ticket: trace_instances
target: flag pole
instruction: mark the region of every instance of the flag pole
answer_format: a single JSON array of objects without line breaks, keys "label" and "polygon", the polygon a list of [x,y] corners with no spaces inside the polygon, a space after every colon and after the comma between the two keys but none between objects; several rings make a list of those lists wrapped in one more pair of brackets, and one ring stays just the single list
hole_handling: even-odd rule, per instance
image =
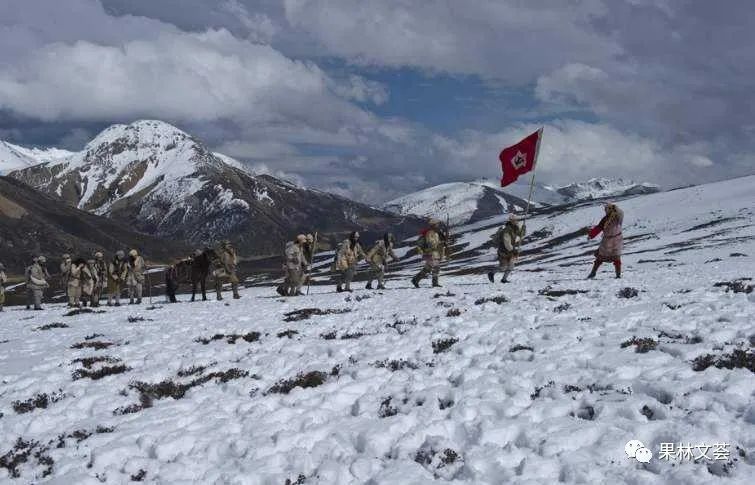
[{"label": "flag pole", "polygon": [[522,221],[526,221],[531,203],[531,199],[533,194],[534,189],[534,185],[535,175],[537,165],[537,161],[539,153],[540,145],[542,138],[543,130],[542,126],[538,131],[538,139],[536,147],[533,165],[531,180],[530,189],[528,197],[524,216]]}]

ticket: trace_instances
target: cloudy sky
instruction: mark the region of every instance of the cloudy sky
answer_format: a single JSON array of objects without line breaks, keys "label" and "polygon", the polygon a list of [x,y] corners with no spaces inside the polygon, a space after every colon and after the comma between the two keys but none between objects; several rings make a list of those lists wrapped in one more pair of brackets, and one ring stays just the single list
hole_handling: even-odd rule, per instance
[{"label": "cloudy sky", "polygon": [[546,127],[537,177],[553,185],[598,176],[622,176],[670,187],[754,173],[755,164],[755,10],[750,0],[376,0],[0,0],[0,139],[24,145],[80,149],[105,126],[147,118],[163,119],[203,139],[211,148],[244,161],[258,169],[283,174],[300,183],[371,202],[380,202],[410,191],[448,181],[499,177],[497,155],[501,148],[542,125]]}]

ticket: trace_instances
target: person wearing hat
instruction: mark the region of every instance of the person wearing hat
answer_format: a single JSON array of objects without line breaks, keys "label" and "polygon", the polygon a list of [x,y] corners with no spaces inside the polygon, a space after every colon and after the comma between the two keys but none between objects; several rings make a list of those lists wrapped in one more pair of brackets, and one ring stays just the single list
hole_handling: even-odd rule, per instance
[{"label": "person wearing hat", "polygon": [[95,272],[94,273],[95,260],[90,258],[89,260],[81,260],[83,264],[82,265],[79,276],[80,282],[80,300],[83,307],[88,305],[93,306],[93,296],[95,287],[97,283]]},{"label": "person wearing hat", "polygon": [[286,274],[282,285],[277,288],[277,292],[283,296],[298,296],[302,295],[301,289],[303,282],[303,275],[306,265],[306,261],[303,248],[307,241],[306,235],[300,234],[292,241],[287,242],[285,250],[285,260],[284,269]]},{"label": "person wearing hat", "polygon": [[447,237],[446,233],[442,230],[441,223],[438,219],[432,218],[429,221],[429,227],[423,230],[417,242],[417,250],[424,262],[423,268],[411,280],[412,284],[418,289],[420,281],[429,275],[432,275],[432,287],[440,287],[439,280],[440,263],[445,256],[445,250]]},{"label": "person wearing hat", "polygon": [[[500,283],[507,283],[510,274],[519,255],[519,246],[526,233],[526,228],[524,223],[520,224],[516,215],[511,214],[506,223],[492,236],[493,244],[497,249],[499,268],[504,273]],[[491,283],[494,282],[494,271],[490,271],[486,274]]]},{"label": "person wearing hat", "polygon": [[0,263],[0,312],[3,311],[3,307],[5,302],[5,285],[7,281],[7,276],[5,272],[5,268],[4,264]]},{"label": "person wearing hat", "polygon": [[90,301],[90,306],[94,307],[98,307],[104,289],[106,288],[108,280],[108,266],[105,261],[103,253],[99,251],[94,253],[94,259],[89,261],[89,269],[92,275],[93,285]]},{"label": "person wearing hat", "polygon": [[71,262],[70,257],[68,259],[69,266],[68,267],[67,287],[68,303],[68,307],[79,307],[80,303],[82,290],[81,285],[81,273],[86,265],[86,261],[80,258],[75,261]]},{"label": "person wearing hat", "polygon": [[108,266],[108,283],[107,287],[108,293],[108,306],[120,306],[120,298],[123,284],[125,283],[128,276],[129,270],[124,251],[118,250],[115,254],[112,260]]},{"label": "person wearing hat", "polygon": [[617,279],[621,278],[621,256],[623,248],[623,243],[622,228],[624,213],[615,203],[607,203],[604,208],[605,215],[601,220],[598,225],[589,230],[588,236],[588,240],[592,240],[602,232],[603,234],[599,248],[595,252],[595,260],[592,269],[587,278],[591,279],[595,278],[598,268],[605,262],[612,262],[615,270],[615,276]]},{"label": "person wearing hat", "polygon": [[69,290],[69,281],[71,277],[71,271],[72,263],[70,254],[66,253],[61,256],[60,270],[61,278],[63,286],[66,292],[66,298],[68,302],[69,306],[71,306],[71,298]]},{"label": "person wearing hat", "polygon": [[238,289],[239,280],[237,276],[236,271],[238,260],[236,252],[229,240],[223,240],[220,245],[218,251],[216,251],[217,257],[215,261],[215,268],[214,272],[217,300],[222,300],[222,287],[223,281],[227,279],[231,283],[233,298],[237,299],[241,298]]},{"label": "person wearing hat", "polygon": [[302,246],[302,250],[304,255],[302,285],[311,283],[311,272],[315,250],[315,237],[311,234],[306,234],[306,243]]},{"label": "person wearing hat", "polygon": [[360,244],[359,240],[360,236],[358,231],[351,232],[349,237],[340,244],[336,252],[335,261],[335,270],[340,273],[339,280],[336,289],[337,292],[351,292],[350,284],[355,274],[357,264],[360,259],[366,259],[366,256]]},{"label": "person wearing hat", "polygon": [[395,239],[392,233],[385,233],[383,238],[377,241],[367,254],[366,258],[369,264],[371,269],[368,281],[366,285],[366,289],[372,289],[372,283],[373,279],[377,279],[378,284],[377,289],[385,289],[384,283],[385,269],[389,256],[394,262],[398,259],[393,250]]},{"label": "person wearing hat", "polygon": [[49,277],[46,267],[46,258],[41,255],[33,259],[33,264],[26,269],[27,285],[27,293],[30,299],[27,304],[27,310],[33,304],[35,310],[42,310],[42,302],[44,289],[49,287],[47,280]]},{"label": "person wearing hat", "polygon": [[144,260],[135,248],[129,251],[128,266],[128,273],[127,280],[129,299],[129,304],[141,304],[143,291],[145,264]]}]

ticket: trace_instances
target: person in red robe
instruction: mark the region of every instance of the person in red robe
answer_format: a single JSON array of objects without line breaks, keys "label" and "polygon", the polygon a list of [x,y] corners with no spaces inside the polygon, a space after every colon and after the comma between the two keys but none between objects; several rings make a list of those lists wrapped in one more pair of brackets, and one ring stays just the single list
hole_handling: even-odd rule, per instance
[{"label": "person in red robe", "polygon": [[602,232],[603,236],[599,247],[595,253],[595,261],[588,277],[589,280],[595,277],[598,269],[603,262],[612,262],[614,266],[616,278],[621,278],[621,255],[623,248],[622,226],[624,214],[622,210],[612,203],[605,204],[605,215],[598,225],[589,230],[588,236],[588,240],[592,240]]}]

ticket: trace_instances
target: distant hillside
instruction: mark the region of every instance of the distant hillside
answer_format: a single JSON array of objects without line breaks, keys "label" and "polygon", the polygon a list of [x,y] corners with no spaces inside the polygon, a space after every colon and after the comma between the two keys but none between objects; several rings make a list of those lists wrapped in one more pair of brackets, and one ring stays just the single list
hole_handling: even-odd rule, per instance
[{"label": "distant hillside", "polygon": [[21,274],[34,256],[42,253],[55,263],[63,253],[90,255],[96,250],[104,250],[110,254],[119,249],[137,248],[142,251],[149,260],[166,262],[176,255],[188,254],[189,248],[181,242],[163,240],[139,233],[119,222],[85,212],[62,203],[56,199],[41,193],[15,179],[2,176],[0,180],[0,259],[10,273]]}]

